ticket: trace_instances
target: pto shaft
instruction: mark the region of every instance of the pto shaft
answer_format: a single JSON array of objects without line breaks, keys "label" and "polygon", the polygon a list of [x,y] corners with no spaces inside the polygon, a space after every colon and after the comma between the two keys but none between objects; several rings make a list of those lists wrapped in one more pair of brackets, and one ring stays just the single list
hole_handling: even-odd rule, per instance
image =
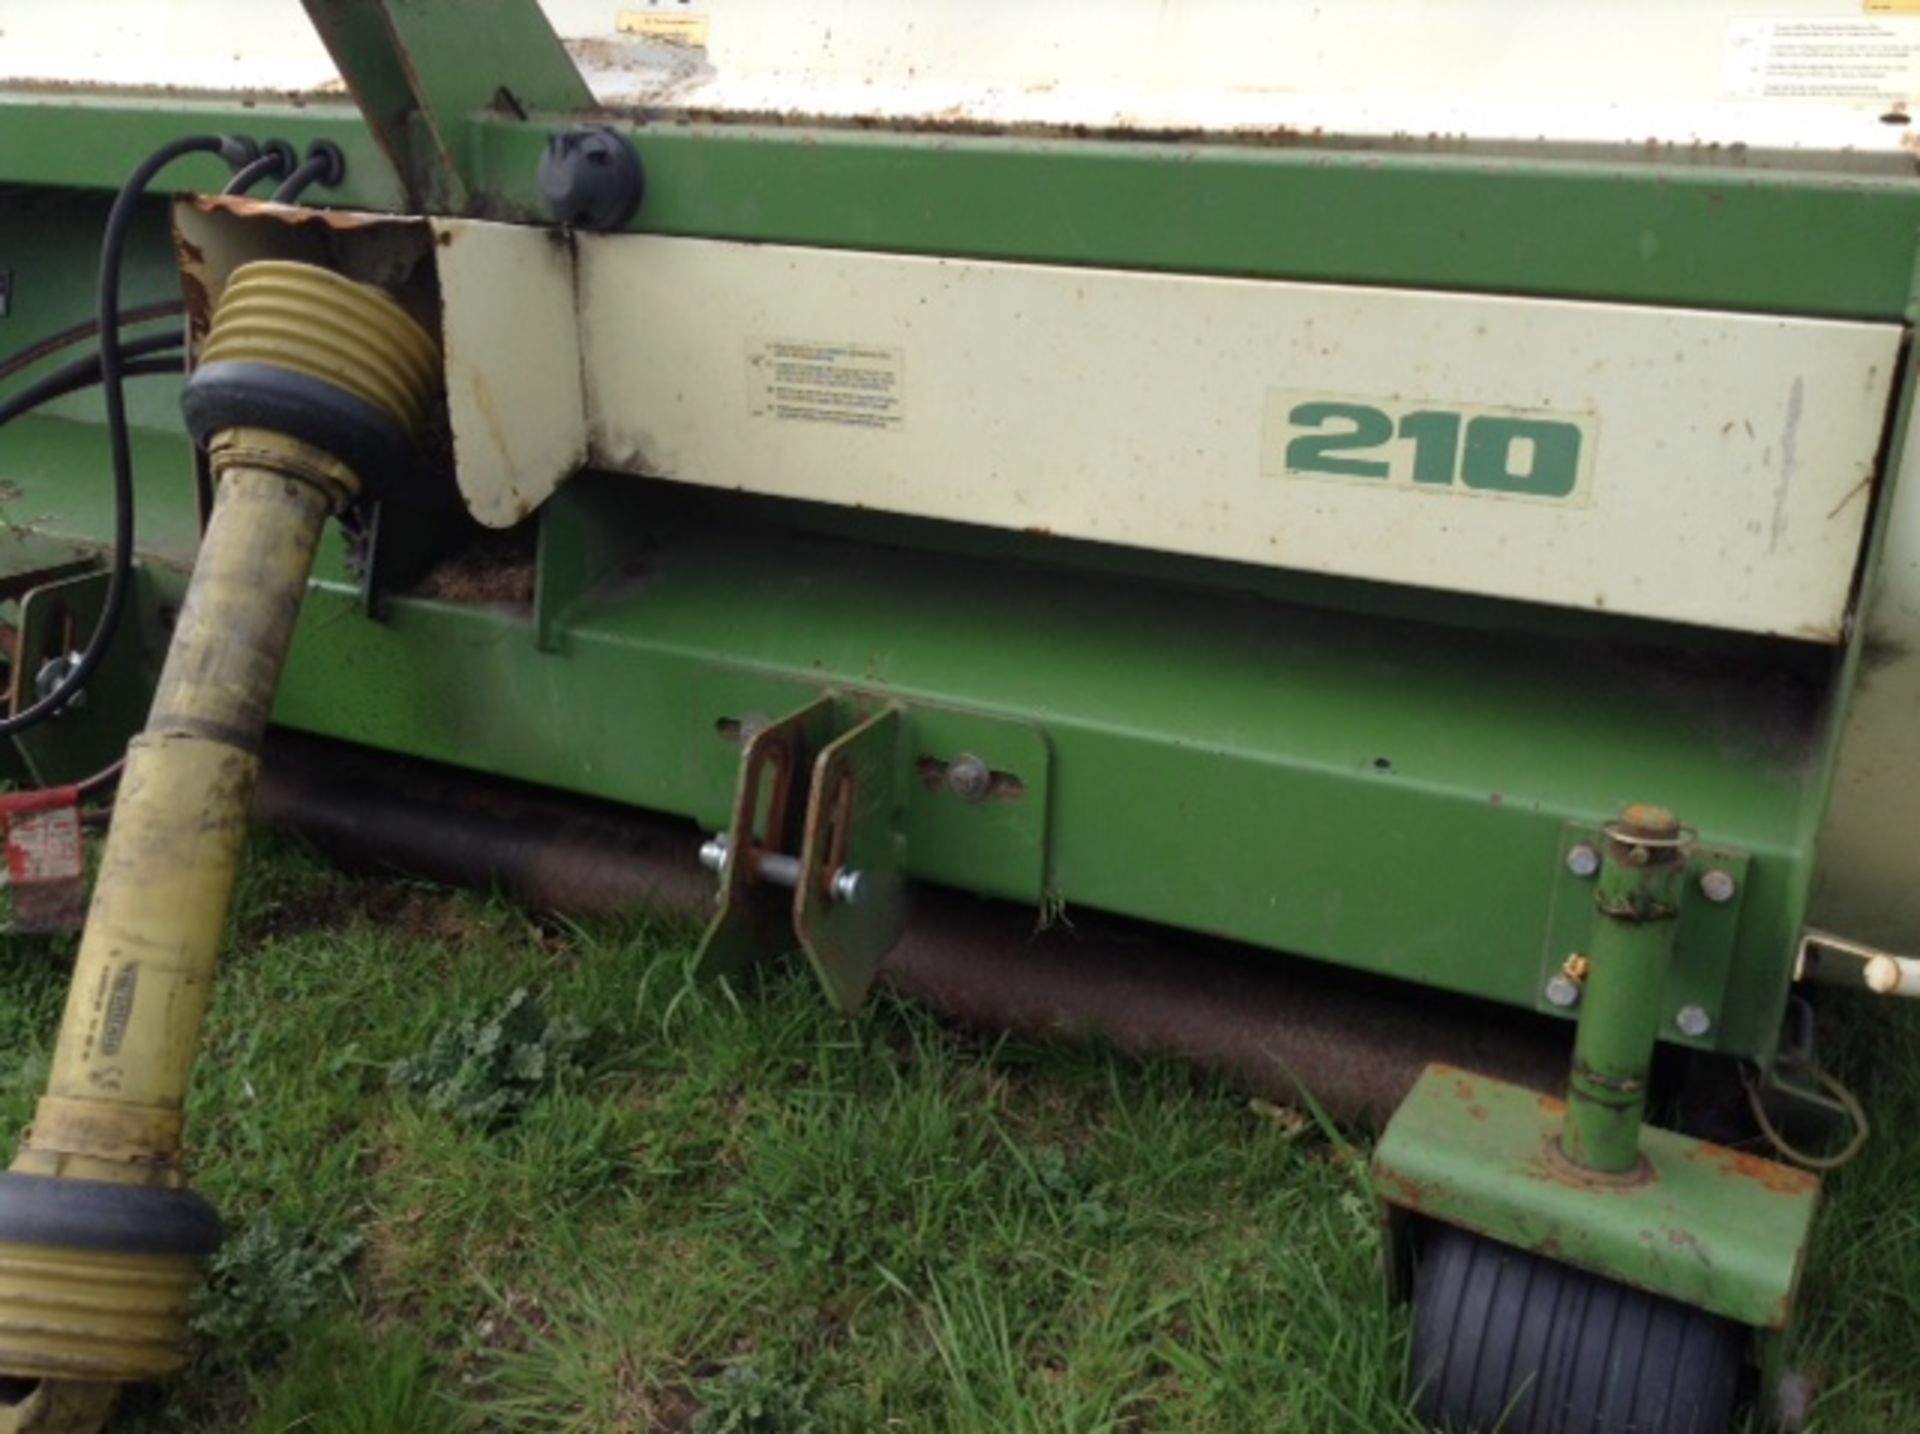
[{"label": "pto shaft", "polygon": [[244,842],[263,737],[324,524],[360,491],[364,469],[399,467],[434,385],[437,357],[430,339],[390,296],[313,266],[262,262],[237,269],[224,295],[185,401],[190,428],[209,448],[216,500],[144,731],[131,742],[45,1093],[14,1166],[0,1178],[0,1374],[66,1380],[117,1381],[162,1375],[182,1363],[188,1301],[220,1233],[213,1209],[185,1188],[180,1163],[182,1113]]}]

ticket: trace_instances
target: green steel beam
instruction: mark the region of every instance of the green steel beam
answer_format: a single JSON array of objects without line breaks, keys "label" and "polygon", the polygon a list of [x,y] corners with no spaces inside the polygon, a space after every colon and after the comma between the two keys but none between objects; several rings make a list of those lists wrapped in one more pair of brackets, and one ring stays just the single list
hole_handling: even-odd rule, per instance
[{"label": "green steel beam", "polygon": [[[284,138],[302,152],[316,138],[339,143],[347,160],[347,182],[337,190],[315,191],[311,198],[370,209],[401,211],[406,198],[393,170],[356,111],[343,100],[218,102],[214,101],[8,93],[0,89],[0,183],[117,190],[137,164],[170,136],[192,133],[246,133],[257,139]],[[168,168],[155,186],[162,191],[216,192],[229,177],[225,166],[211,156],[195,156]]]},{"label": "green steel beam", "polygon": [[423,4],[406,0],[303,0],[306,10],[373,133],[396,170],[414,208],[433,213],[463,213],[472,208],[476,190],[470,164],[473,131],[468,117],[484,108],[521,118],[530,109],[565,112],[591,109],[593,97],[536,0],[464,0],[459,4]]},{"label": "green steel beam", "polygon": [[[1368,284],[1493,291],[1786,313],[1887,317],[1904,313],[1914,237],[1920,226],[1920,186],[1898,180],[1830,179],[1757,170],[1531,161],[1295,148],[904,135],[689,125],[635,131],[650,180],[634,229],[803,245]],[[478,119],[480,184],[509,212],[534,213],[533,181],[543,130],[538,126]]]},{"label": "green steel beam", "polygon": [[[1708,838],[1752,854],[1735,954],[1708,1047],[1762,1055],[1771,1048],[1792,936],[1782,918],[1807,875],[1791,836],[1808,781],[1803,759],[1817,732],[1815,698],[1768,665],[1689,676],[1692,659],[1594,642],[1458,631],[1299,608],[1256,597],[838,540],[788,529],[767,505],[611,479],[631,523],[625,551],[646,554],[644,572],[623,567],[567,607],[555,651],[540,650],[531,613],[513,606],[396,598],[387,623],[366,622],[343,575],[311,597],[277,718],[316,732],[687,816],[711,832],[727,825],[739,751],[727,734],[755,715],[782,715],[828,689],[903,703],[910,725],[1039,728],[1046,747],[1008,765],[1045,761],[1045,864],[1007,863],[1009,833],[958,827],[982,812],[910,793],[908,867],[914,876],[1055,908],[1100,907],[1533,1008],[1568,821],[1600,821],[1630,792],[1656,794],[1689,812]],[[910,759],[947,759],[973,742],[917,747]]]},{"label": "green steel beam", "polygon": [[[846,248],[1369,284],[1489,291],[1839,317],[1903,318],[1907,312],[1914,237],[1920,230],[1920,186],[1904,181],[1678,165],[1613,165],[1289,148],[900,134],[690,124],[633,127],[650,183],[633,228],[650,232]],[[113,186],[162,134],[227,127],[303,141],[323,133],[349,150],[349,176],[334,203],[400,209],[405,195],[355,112],[317,100],[303,107],[0,96],[0,182]],[[502,218],[539,220],[535,173],[548,130],[566,119],[480,114],[470,120],[471,209]],[[213,176],[182,173],[179,182],[212,186]]]},{"label": "green steel beam", "polygon": [[[1772,1050],[1810,857],[1798,830],[1821,730],[1820,674],[1779,665],[1786,653],[1736,642],[1715,658],[1622,641],[1623,628],[1589,635],[1490,631],[1318,610],[1254,593],[1052,565],[1046,540],[990,556],[929,552],[945,532],[910,524],[860,542],[791,525],[804,509],[584,474],[548,505],[556,526],[581,504],[625,556],[549,614],[551,643],[542,649],[531,610],[512,603],[395,597],[387,623],[367,620],[334,538],[304,617],[277,713],[290,726],[689,817],[712,832],[727,824],[739,753],[728,722],[792,711],[828,687],[901,702],[924,745],[909,760],[973,750],[1028,784],[1029,801],[967,806],[912,784],[906,820],[908,868],[916,877],[1046,906],[1105,908],[1535,1009],[1545,957],[1564,955],[1567,825],[1605,821],[1629,795],[1655,795],[1686,813],[1708,841],[1747,854],[1737,917],[1677,952],[1665,1012],[1718,989],[1715,1028],[1693,1045],[1762,1057]],[[106,485],[75,480],[99,464],[100,430],[86,423],[26,420],[8,429],[9,517],[48,538],[105,532]],[[185,439],[151,432],[139,440],[143,542],[160,565],[183,567],[193,551],[192,498]]]}]

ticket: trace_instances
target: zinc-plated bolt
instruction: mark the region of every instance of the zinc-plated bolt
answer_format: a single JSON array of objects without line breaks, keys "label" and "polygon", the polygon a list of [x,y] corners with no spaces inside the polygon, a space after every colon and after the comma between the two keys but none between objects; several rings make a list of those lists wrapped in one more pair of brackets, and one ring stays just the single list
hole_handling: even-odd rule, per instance
[{"label": "zinc-plated bolt", "polygon": [[1719,869],[1712,869],[1702,874],[1699,880],[1700,890],[1707,900],[1716,904],[1724,904],[1732,900],[1737,892],[1737,883],[1729,872]]},{"label": "zinc-plated bolt", "polygon": [[1708,1012],[1702,1006],[1690,1004],[1681,1008],[1675,1015],[1675,1025],[1685,1035],[1692,1038],[1700,1038],[1705,1036],[1712,1030],[1713,1022]]},{"label": "zinc-plated bolt", "polygon": [[726,833],[719,833],[705,841],[700,848],[699,857],[701,864],[707,869],[716,873],[723,872],[726,866],[730,847],[730,836]]},{"label": "zinc-plated bolt", "polygon": [[1545,985],[1545,995],[1548,1002],[1557,1008],[1569,1009],[1577,1005],[1581,998],[1581,987],[1575,980],[1563,973],[1556,973]]},{"label": "zinc-plated bolt", "polygon": [[835,901],[848,905],[857,904],[863,896],[865,884],[862,872],[852,869],[842,869],[833,876],[830,888],[831,895]]},{"label": "zinc-plated bolt", "polygon": [[992,780],[991,770],[982,758],[970,753],[963,753],[956,756],[948,765],[945,776],[947,788],[960,800],[970,803],[979,802],[989,794]]},{"label": "zinc-plated bolt", "polygon": [[1594,877],[1597,873],[1601,863],[1599,854],[1595,847],[1589,844],[1583,843],[1569,849],[1566,858],[1567,869],[1575,876],[1584,879]]},{"label": "zinc-plated bolt", "polygon": [[[34,684],[36,699],[43,700],[50,695],[80,663],[80,654],[75,651],[50,658],[42,665],[36,674]],[[85,706],[87,693],[82,689],[68,698],[62,710],[76,710]]]}]

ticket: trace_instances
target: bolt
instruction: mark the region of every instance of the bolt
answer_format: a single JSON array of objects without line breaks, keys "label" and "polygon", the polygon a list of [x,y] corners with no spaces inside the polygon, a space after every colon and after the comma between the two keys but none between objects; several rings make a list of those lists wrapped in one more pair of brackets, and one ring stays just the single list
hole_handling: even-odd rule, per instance
[{"label": "bolt", "polygon": [[1584,879],[1595,876],[1601,864],[1599,853],[1592,844],[1582,843],[1569,850],[1566,857],[1566,868],[1575,876]]},{"label": "bolt", "polygon": [[1654,805],[1637,803],[1628,806],[1623,812],[1618,825],[1619,835],[1625,840],[1641,839],[1655,841],[1670,841],[1679,836],[1681,828],[1678,818],[1670,811]]},{"label": "bolt", "polygon": [[1732,900],[1737,892],[1737,884],[1732,874],[1720,869],[1712,869],[1702,874],[1699,881],[1700,890],[1707,900],[1716,904],[1724,904]]},{"label": "bolt", "polygon": [[850,869],[842,869],[835,874],[830,885],[830,891],[834,900],[848,905],[857,904],[864,894],[865,884],[861,871]]},{"label": "bolt", "polygon": [[1557,1008],[1568,1009],[1577,1005],[1582,997],[1580,984],[1564,973],[1556,973],[1546,984],[1545,995],[1548,1002]]},{"label": "bolt", "polygon": [[729,834],[723,832],[715,835],[704,842],[699,851],[699,859],[703,867],[717,873],[723,873],[727,864],[730,842]]},{"label": "bolt", "polygon": [[[37,670],[34,683],[36,699],[43,700],[50,696],[80,663],[80,653],[75,651],[50,658]],[[83,689],[68,697],[63,710],[72,709],[77,710],[85,705],[87,693]]]},{"label": "bolt", "polygon": [[1692,1038],[1702,1038],[1711,1031],[1713,1024],[1712,1019],[1707,1011],[1700,1006],[1690,1004],[1681,1008],[1675,1015],[1675,1025],[1685,1035]]},{"label": "bolt", "polygon": [[991,770],[981,758],[971,753],[962,753],[954,758],[946,768],[945,778],[948,789],[963,802],[974,803],[983,800],[990,792],[992,777]]}]

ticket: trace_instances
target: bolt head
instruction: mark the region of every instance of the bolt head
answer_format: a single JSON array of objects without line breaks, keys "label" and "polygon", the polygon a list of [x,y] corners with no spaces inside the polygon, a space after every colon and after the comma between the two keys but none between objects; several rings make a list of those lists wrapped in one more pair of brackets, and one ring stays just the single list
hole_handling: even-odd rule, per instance
[{"label": "bolt head", "polygon": [[1601,858],[1596,848],[1592,844],[1582,843],[1570,849],[1566,856],[1566,868],[1575,876],[1584,879],[1594,877],[1600,868]]},{"label": "bolt head", "polygon": [[724,873],[728,861],[730,846],[729,834],[723,832],[714,835],[703,843],[699,852],[700,863],[707,869],[717,873]]},{"label": "bolt head", "polygon": [[991,770],[983,759],[971,753],[961,753],[948,764],[945,776],[947,787],[960,800],[971,803],[982,801],[989,793],[992,781]]},{"label": "bolt head", "polygon": [[842,869],[832,878],[831,893],[836,901],[848,905],[857,904],[864,893],[865,885],[862,872],[852,869]]},{"label": "bolt head", "polygon": [[1700,1038],[1706,1036],[1713,1028],[1712,1018],[1703,1007],[1696,1005],[1682,1006],[1675,1016],[1675,1025],[1681,1033],[1691,1038]]},{"label": "bolt head", "polygon": [[1557,973],[1545,985],[1545,995],[1548,1003],[1559,1009],[1571,1009],[1579,1003],[1581,996],[1581,987],[1578,983],[1563,973]]},{"label": "bolt head", "polygon": [[1732,900],[1737,892],[1737,883],[1729,872],[1719,869],[1712,869],[1702,874],[1699,880],[1699,887],[1704,897],[1714,904],[1724,904]]}]

